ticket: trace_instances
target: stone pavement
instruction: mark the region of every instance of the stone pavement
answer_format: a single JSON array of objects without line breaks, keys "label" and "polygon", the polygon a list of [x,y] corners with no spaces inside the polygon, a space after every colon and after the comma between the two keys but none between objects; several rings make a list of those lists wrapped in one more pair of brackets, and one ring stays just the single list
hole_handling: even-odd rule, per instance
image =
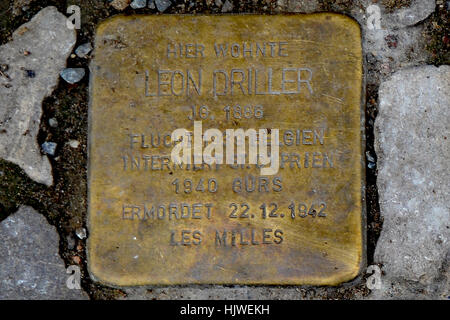
[{"label": "stone pavement", "polygon": [[[114,292],[107,297],[137,299],[197,298],[202,299],[313,299],[321,298],[360,299],[449,299],[449,214],[450,154],[449,145],[450,67],[446,65],[438,67],[427,65],[430,55],[424,42],[425,25],[437,8],[447,5],[445,1],[412,0],[410,5],[397,8],[388,8],[385,1],[377,1],[381,17],[380,28],[369,27],[370,12],[366,10],[373,2],[368,0],[330,2],[326,5],[321,1],[285,0],[269,6],[277,12],[311,12],[331,10],[347,14],[357,20],[362,28],[367,88],[375,88],[375,92],[368,94],[366,105],[369,115],[378,113],[375,122],[375,154],[370,155],[378,170],[369,168],[377,175],[380,213],[384,220],[381,233],[370,261],[381,267],[380,287],[368,291],[363,277],[337,288],[315,287],[255,287],[239,286],[131,288],[118,292],[105,288],[87,290],[91,297],[102,297],[103,292]],[[42,112],[41,106],[44,97],[51,95],[76,41],[75,31],[66,28],[64,15],[52,6],[38,12],[33,19],[16,30],[11,41],[0,46],[0,157],[21,167],[31,179],[49,186],[53,184],[52,167],[37,142]],[[12,214],[0,223],[0,299],[83,299],[88,297],[82,290],[69,290],[65,284],[68,274],[64,271],[69,261],[59,245],[73,242],[74,235],[61,234],[61,238],[44,217],[47,213],[22,205],[17,212]],[[144,10],[135,2],[135,13],[145,10],[162,11],[169,13],[180,12],[171,2],[149,1]],[[230,1],[214,1],[212,12],[237,12]],[[28,9],[19,1],[14,1],[15,14],[19,15]],[[131,10],[128,6],[132,1],[121,1],[122,10]],[[370,129],[373,125],[373,118],[366,120]],[[6,173],[0,172],[0,178]]]}]

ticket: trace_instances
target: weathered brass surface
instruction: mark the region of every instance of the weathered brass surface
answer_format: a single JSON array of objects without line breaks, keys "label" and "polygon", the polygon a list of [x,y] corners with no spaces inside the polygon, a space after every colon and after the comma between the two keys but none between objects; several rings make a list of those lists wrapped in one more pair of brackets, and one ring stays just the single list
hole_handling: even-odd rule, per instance
[{"label": "weathered brass surface", "polygon": [[[158,284],[299,284],[332,285],[353,279],[359,272],[363,259],[363,167],[360,105],[362,81],[361,35],[358,24],[345,16],[324,13],[310,15],[268,16],[120,16],[105,21],[98,27],[95,46],[95,57],[91,65],[91,98],[89,127],[89,229],[88,260],[90,273],[99,281],[120,286]],[[277,174],[261,177],[256,165],[228,166],[180,169],[170,161],[170,133],[177,128],[193,129],[192,106],[196,109],[195,120],[202,121],[203,131],[210,128],[227,129],[280,129],[280,168]],[[227,45],[226,57],[215,55],[221,44]]]}]

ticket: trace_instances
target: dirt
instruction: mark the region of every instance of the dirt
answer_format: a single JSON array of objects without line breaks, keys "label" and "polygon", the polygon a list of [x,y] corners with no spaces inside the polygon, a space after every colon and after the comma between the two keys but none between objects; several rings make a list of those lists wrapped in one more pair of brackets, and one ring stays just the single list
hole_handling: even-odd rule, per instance
[{"label": "dirt", "polygon": [[431,57],[429,63],[437,66],[446,64],[450,64],[450,12],[449,14],[450,6],[450,2],[447,1],[447,10],[443,5],[442,7],[438,6],[436,10],[427,21],[424,36],[427,50],[431,53]]},{"label": "dirt", "polygon": [[[92,299],[117,299],[126,295],[123,291],[94,283],[87,274],[86,255],[86,241],[78,239],[75,234],[75,230],[80,227],[86,228],[87,198],[86,174],[87,170],[87,122],[88,100],[88,75],[82,81],[74,85],[61,81],[52,95],[43,101],[43,114],[38,141],[39,145],[46,141],[56,142],[58,146],[54,157],[49,157],[53,169],[54,185],[48,188],[29,179],[18,166],[0,159],[0,221],[16,211],[21,204],[30,205],[46,217],[49,223],[56,227],[60,236],[60,254],[67,266],[76,263],[80,265],[82,273],[82,287]],[[0,1],[0,45],[10,40],[12,32],[22,24],[28,21],[41,9],[50,5],[56,6],[60,12],[65,13],[68,6],[75,4],[81,8],[82,21],[75,48],[88,41],[92,43],[95,26],[102,20],[119,12],[108,5],[107,1],[87,0],[55,1],[36,0],[22,2],[27,3],[27,10],[17,9],[18,1]],[[424,40],[432,54],[430,63],[437,64],[449,63],[448,20],[448,13],[440,7],[435,14],[424,22],[427,26]],[[376,168],[366,170],[367,238],[367,263],[372,265],[375,246],[382,227],[382,220],[380,216],[376,183]],[[299,291],[304,298],[347,299],[368,295],[369,291],[364,284],[364,275],[352,283],[330,288],[318,288],[300,287]],[[366,149],[375,157],[374,146],[373,124],[377,113],[378,85],[371,84],[366,87]],[[215,5],[215,1],[178,1],[164,13],[221,13],[221,8]],[[233,13],[249,13],[272,14],[280,12],[276,1],[233,1]],[[320,2],[323,11],[348,12],[352,7],[360,5],[358,1],[348,0],[331,1],[325,0]],[[89,59],[68,58],[68,67],[82,67],[87,68]],[[147,8],[134,10],[129,7],[121,13],[157,14],[156,10]],[[386,1],[392,8],[404,5],[409,1]],[[70,140],[78,140],[81,144],[75,149],[66,144]],[[57,118],[58,126],[54,128],[48,125],[49,118]],[[367,64],[368,71],[377,72],[378,65]],[[75,239],[75,247],[69,248],[68,237]]]},{"label": "dirt", "polygon": [[381,2],[384,6],[386,9],[386,11],[390,13],[396,10],[397,9],[410,6],[411,2],[411,0],[382,0]]}]

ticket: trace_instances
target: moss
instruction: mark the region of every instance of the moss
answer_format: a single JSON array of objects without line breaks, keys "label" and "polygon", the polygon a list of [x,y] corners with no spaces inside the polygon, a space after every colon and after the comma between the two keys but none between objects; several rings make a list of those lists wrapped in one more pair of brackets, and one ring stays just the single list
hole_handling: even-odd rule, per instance
[{"label": "moss", "polygon": [[356,6],[357,2],[356,0],[319,0],[319,2],[321,10],[326,11],[344,12],[348,12],[353,8]]},{"label": "moss", "polygon": [[390,13],[394,12],[397,8],[398,9],[405,7],[409,7],[411,4],[411,0],[382,0],[382,4],[386,9],[387,12]]},{"label": "moss", "polygon": [[426,43],[425,47],[430,53],[430,58],[428,62],[429,63],[437,66],[445,64],[450,64],[450,37],[449,33],[450,27],[449,19],[450,15],[448,11],[443,7],[438,6],[437,10],[433,13],[427,21],[425,28],[424,38]]},{"label": "moss", "polygon": [[36,186],[18,166],[6,161],[0,159],[0,177],[1,175],[0,184],[0,221],[7,217],[10,214],[16,211],[18,207],[22,204],[24,200],[32,195],[36,188]]}]

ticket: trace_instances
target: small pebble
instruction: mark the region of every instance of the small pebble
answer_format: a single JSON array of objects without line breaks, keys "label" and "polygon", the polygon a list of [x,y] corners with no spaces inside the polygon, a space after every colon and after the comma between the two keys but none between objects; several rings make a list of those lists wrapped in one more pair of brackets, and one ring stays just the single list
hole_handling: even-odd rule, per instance
[{"label": "small pebble", "polygon": [[72,59],[76,57],[76,56],[77,55],[72,53],[70,56]]},{"label": "small pebble", "polygon": [[369,169],[374,169],[376,166],[377,165],[373,162],[369,162],[367,166],[368,166]]},{"label": "small pebble", "polygon": [[69,140],[69,142],[68,142],[70,147],[74,148],[78,148],[79,144],[80,144],[79,141],[75,140]]},{"label": "small pebble", "polygon": [[375,158],[371,155],[369,151],[366,151],[366,157],[369,162],[375,162]]},{"label": "small pebble", "polygon": [[153,0],[149,0],[148,5],[148,6],[150,9],[154,9],[156,8],[155,3],[155,1]]},{"label": "small pebble", "polygon": [[72,260],[77,264],[79,265],[81,262],[81,258],[78,256],[73,256]]},{"label": "small pebble", "polygon": [[233,4],[228,0],[226,0],[223,6],[221,11],[223,12],[221,13],[231,12],[233,9]]},{"label": "small pebble", "polygon": [[44,153],[53,156],[55,153],[57,144],[54,142],[45,142],[41,145]]},{"label": "small pebble", "polygon": [[73,236],[69,235],[67,238],[67,241],[68,249],[72,250],[73,248],[74,250],[75,244],[75,238],[74,240]]},{"label": "small pebble", "polygon": [[131,8],[136,9],[144,8],[146,6],[146,2],[148,1],[145,0],[135,0],[130,4]]},{"label": "small pebble", "polygon": [[170,0],[155,0],[155,3],[157,8],[159,12],[163,12],[169,8],[172,4]]},{"label": "small pebble", "polygon": [[117,10],[121,11],[123,10],[130,4],[131,0],[113,0],[114,1],[110,2],[110,5],[116,9]]},{"label": "small pebble", "polygon": [[84,228],[77,228],[75,232],[78,238],[81,239],[81,240],[86,238],[86,229]]},{"label": "small pebble", "polygon": [[81,58],[87,58],[87,55],[91,52],[93,48],[90,42],[80,45],[75,51],[76,55]]},{"label": "small pebble", "polygon": [[66,68],[60,72],[60,76],[67,82],[71,84],[77,83],[78,82],[84,77],[85,73],[85,72],[84,68]]},{"label": "small pebble", "polygon": [[58,123],[56,119],[54,118],[50,118],[48,122],[50,126],[54,128],[58,126]]}]

